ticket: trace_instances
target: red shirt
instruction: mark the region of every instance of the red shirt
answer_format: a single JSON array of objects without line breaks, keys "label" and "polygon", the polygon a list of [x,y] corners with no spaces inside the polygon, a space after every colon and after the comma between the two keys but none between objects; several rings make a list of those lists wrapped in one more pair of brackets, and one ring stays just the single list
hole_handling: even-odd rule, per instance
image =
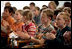
[{"label": "red shirt", "polygon": [[30,24],[26,25],[26,23],[23,27],[23,31],[25,29],[28,33],[30,36],[34,36],[36,32],[36,28],[34,23],[30,22]]}]

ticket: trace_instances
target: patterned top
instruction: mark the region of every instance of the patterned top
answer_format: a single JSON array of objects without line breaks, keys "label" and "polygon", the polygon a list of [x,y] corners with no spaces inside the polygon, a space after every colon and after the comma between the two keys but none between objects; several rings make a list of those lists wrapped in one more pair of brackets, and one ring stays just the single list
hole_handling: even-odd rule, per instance
[{"label": "patterned top", "polygon": [[23,30],[26,30],[30,36],[34,36],[36,32],[36,28],[34,23],[30,22],[30,24],[26,25],[27,24],[23,25]]},{"label": "patterned top", "polygon": [[44,29],[43,25],[41,25],[38,27],[38,31],[44,33],[50,32],[55,29],[54,28],[51,24],[47,27],[45,28]]}]

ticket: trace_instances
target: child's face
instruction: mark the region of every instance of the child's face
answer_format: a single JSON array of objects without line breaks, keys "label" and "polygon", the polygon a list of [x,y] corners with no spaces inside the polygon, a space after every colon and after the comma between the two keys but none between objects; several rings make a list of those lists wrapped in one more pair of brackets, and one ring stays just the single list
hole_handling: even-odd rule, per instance
[{"label": "child's face", "polygon": [[63,27],[65,23],[65,20],[63,19],[63,15],[58,15],[56,18],[56,23],[59,28]]},{"label": "child's face", "polygon": [[26,17],[26,15],[25,17],[24,15],[22,19],[25,24],[27,20]]},{"label": "child's face", "polygon": [[16,20],[20,20],[21,18],[21,14],[17,11],[16,10],[14,17]]},{"label": "child's face", "polygon": [[8,10],[9,9],[5,9],[3,13],[4,18],[5,17],[10,16],[10,14]]},{"label": "child's face", "polygon": [[40,13],[39,12],[36,8],[34,11],[34,15],[36,16]]},{"label": "child's face", "polygon": [[54,11],[54,6],[51,4],[49,4],[49,8],[53,9]]},{"label": "child's face", "polygon": [[48,19],[46,14],[42,12],[41,15],[41,20],[42,24],[43,24],[47,23]]},{"label": "child's face", "polygon": [[32,5],[30,5],[30,9],[33,10],[36,8]]}]

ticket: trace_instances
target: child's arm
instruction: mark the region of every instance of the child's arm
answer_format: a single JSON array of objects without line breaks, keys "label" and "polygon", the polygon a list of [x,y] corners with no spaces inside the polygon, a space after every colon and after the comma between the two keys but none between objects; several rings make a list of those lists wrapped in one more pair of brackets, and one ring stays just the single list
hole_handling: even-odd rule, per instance
[{"label": "child's arm", "polygon": [[33,37],[31,37],[30,41],[31,39],[31,41],[42,45],[43,43],[44,45],[44,39],[40,38],[42,39],[37,39]]},{"label": "child's arm", "polygon": [[39,39],[41,40],[37,39],[36,39],[28,34],[29,33],[20,32],[22,31],[17,31],[17,33],[16,31],[17,35],[23,39],[27,39],[31,41],[36,43],[43,44],[44,43],[44,39]]},{"label": "child's arm", "polygon": [[29,37],[28,33],[23,32],[19,31],[14,32],[20,37],[23,39],[29,39],[30,35]]}]

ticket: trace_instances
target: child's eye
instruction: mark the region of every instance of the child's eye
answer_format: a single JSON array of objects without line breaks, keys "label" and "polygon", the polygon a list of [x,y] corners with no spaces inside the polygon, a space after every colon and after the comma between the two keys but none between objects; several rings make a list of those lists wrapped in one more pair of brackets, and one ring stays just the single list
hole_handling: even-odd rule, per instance
[{"label": "child's eye", "polygon": [[17,13],[16,15],[18,15]]},{"label": "child's eye", "polygon": [[7,13],[7,10],[6,11]]},{"label": "child's eye", "polygon": [[60,18],[56,19],[59,20],[60,20]]}]

